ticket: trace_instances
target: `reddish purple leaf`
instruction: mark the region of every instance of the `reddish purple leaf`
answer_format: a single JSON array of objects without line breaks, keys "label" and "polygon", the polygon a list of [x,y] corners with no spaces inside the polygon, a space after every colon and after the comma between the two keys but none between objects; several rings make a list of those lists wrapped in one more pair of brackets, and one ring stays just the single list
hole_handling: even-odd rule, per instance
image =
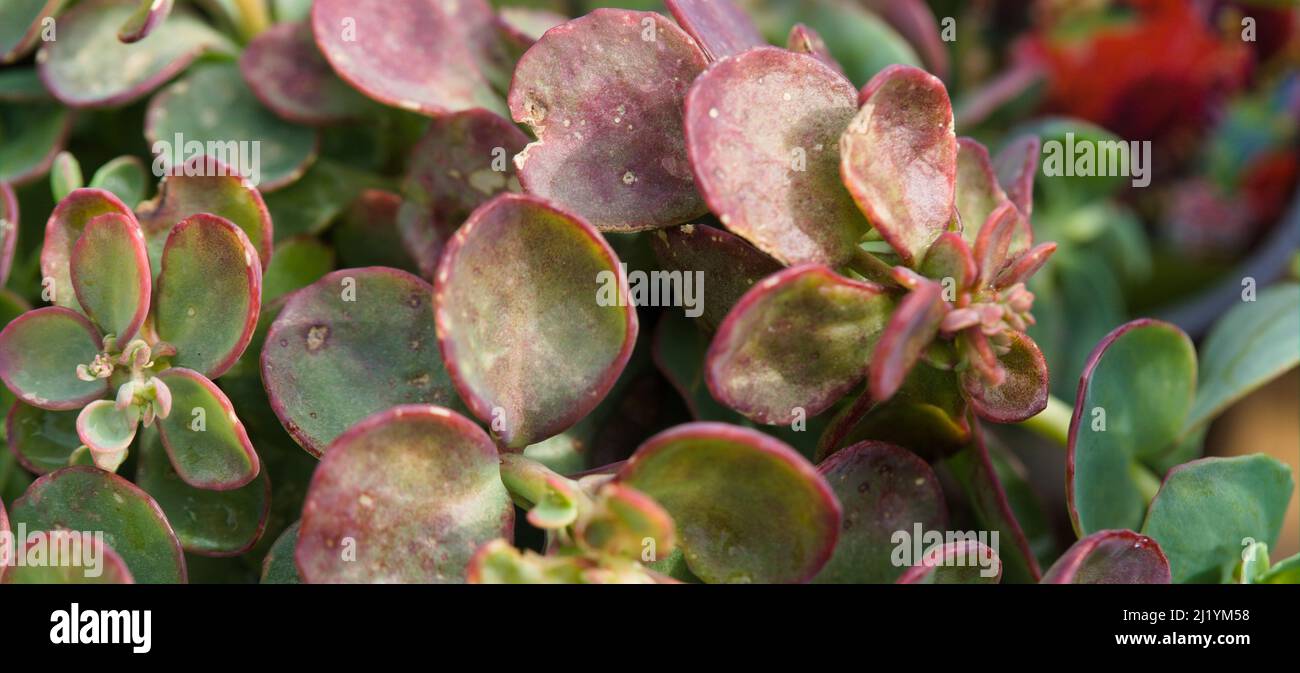
[{"label": "reddish purple leaf", "polygon": [[887,321],[893,302],[879,286],[847,279],[822,266],[810,265],[790,268],[768,277],[745,294],[720,326],[708,351],[706,376],[709,389],[716,399],[759,423],[786,424],[801,416],[811,417],[826,409],[850,390],[865,374],[875,343]]},{"label": "reddish purple leaf", "polygon": [[320,125],[356,119],[372,107],[367,101],[338,77],[316,47],[310,25],[303,23],[276,25],[257,36],[246,48],[240,60],[241,72],[251,91],[267,108],[282,118],[299,124]]},{"label": "reddish purple leaf", "polygon": [[923,281],[903,298],[880,337],[870,358],[871,363],[869,380],[871,397],[879,401],[887,400],[898,390],[909,372],[938,333],[939,326],[945,314],[945,305],[942,298],[943,287],[937,282]]},{"label": "reddish purple leaf", "polygon": [[1015,284],[1028,281],[1047,261],[1057,249],[1057,244],[1053,242],[1038,245],[1020,254],[1005,265],[1002,270],[993,281],[993,286],[997,288],[1005,288]]},{"label": "reddish purple leaf", "polygon": [[992,211],[979,230],[979,235],[973,243],[973,253],[980,271],[979,285],[990,285],[1000,274],[1011,254],[1013,242],[1021,219],[1019,210],[1008,200]]},{"label": "reddish purple leaf", "polygon": [[984,223],[995,210],[1008,200],[998,181],[991,158],[986,147],[973,139],[963,137],[958,139],[956,191],[956,207],[962,222],[962,235],[968,244],[974,246]]},{"label": "reddish purple leaf", "polygon": [[570,209],[604,231],[634,231],[676,225],[706,212],[697,193],[683,135],[683,101],[692,82],[705,68],[707,59],[686,33],[660,14],[602,8],[548,31],[519,61],[508,99],[514,120],[530,126],[538,138],[514,159],[524,190]]},{"label": "reddish purple leaf", "polygon": [[914,47],[929,71],[941,78],[947,78],[949,67],[948,49],[939,32],[940,24],[933,12],[924,0],[865,0],[866,6],[873,12],[879,15]]},{"label": "reddish purple leaf", "polygon": [[806,54],[816,58],[842,75],[845,75],[843,66],[836,61],[820,34],[810,27],[801,22],[792,27],[787,40],[787,49],[792,52]]},{"label": "reddish purple leaf", "polygon": [[650,241],[658,260],[663,268],[688,273],[703,273],[701,286],[709,289],[704,293],[702,313],[697,317],[709,331],[716,331],[732,308],[755,283],[783,268],[781,264],[754,247],[743,239],[724,230],[699,224],[674,227],[656,231]]},{"label": "reddish purple leaf", "polygon": [[752,48],[767,45],[758,29],[746,13],[731,0],[665,0],[665,4],[676,20],[699,45],[711,62],[743,53]]},{"label": "reddish purple leaf", "polygon": [[962,382],[975,412],[981,417],[996,423],[1017,423],[1034,416],[1046,408],[1048,400],[1048,367],[1043,355],[1034,341],[1022,332],[1007,331],[1010,342],[1010,351],[997,357],[1007,376],[999,385],[992,386],[985,382],[975,367],[969,368],[962,373]]},{"label": "reddish purple leaf", "polygon": [[1169,562],[1155,539],[1127,530],[1103,530],[1084,537],[1071,546],[1048,570],[1041,579],[1043,584],[1170,584],[1171,576]]},{"label": "reddish purple leaf", "polygon": [[979,268],[972,252],[960,233],[954,232],[946,232],[936,240],[927,253],[920,267],[920,271],[927,277],[941,282],[946,278],[952,278],[955,283],[954,291],[975,289],[979,276]]},{"label": "reddish purple leaf", "polygon": [[786,264],[816,263],[839,267],[853,256],[856,244],[869,227],[839,177],[839,138],[857,111],[853,85],[815,58],[766,46],[719,62],[698,78],[687,96],[685,126],[687,146],[699,189],[724,225]]},{"label": "reddish purple leaf", "polygon": [[997,155],[994,161],[999,182],[1008,196],[1027,219],[1032,213],[1034,180],[1037,171],[1041,141],[1037,135],[1025,135],[1016,138],[1006,145]]},{"label": "reddish purple leaf", "polygon": [[361,92],[385,104],[432,116],[479,107],[504,113],[504,106],[494,87],[502,89],[508,81],[509,67],[504,43],[499,38],[497,20],[486,0],[318,0],[313,4],[311,22],[318,47],[337,73]]},{"label": "reddish purple leaf", "polygon": [[[997,584],[1002,577],[1002,561],[994,550],[975,540],[963,540],[944,543],[925,552],[919,562],[909,568],[896,580],[895,584]],[[985,576],[991,569],[993,574]]]},{"label": "reddish purple leaf", "polygon": [[954,210],[957,152],[951,104],[943,83],[930,74],[911,66],[895,65],[883,69],[863,89],[858,99],[862,107],[841,140],[842,173],[845,184],[874,227],[908,265],[918,259],[950,224]]}]

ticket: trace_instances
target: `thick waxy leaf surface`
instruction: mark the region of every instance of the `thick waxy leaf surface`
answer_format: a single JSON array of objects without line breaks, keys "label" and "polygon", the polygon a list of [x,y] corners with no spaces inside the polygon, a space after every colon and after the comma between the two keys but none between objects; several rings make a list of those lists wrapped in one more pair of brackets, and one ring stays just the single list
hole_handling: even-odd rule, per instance
[{"label": "thick waxy leaf surface", "polygon": [[816,59],[775,48],[756,49],[718,64],[698,78],[687,96],[685,126],[687,146],[699,189],[725,226],[787,264],[820,263],[836,267],[852,258],[855,244],[868,227],[841,180],[839,139],[857,111],[856,93],[849,82]]},{"label": "thick waxy leaf surface", "polygon": [[914,453],[892,444],[867,441],[840,450],[818,466],[818,470],[826,479],[843,509],[840,536],[831,559],[816,578],[816,583],[889,583],[895,581],[903,570],[893,560],[897,531],[904,531],[914,537],[918,525],[922,531],[947,531],[947,515],[942,491],[938,479],[927,463]]},{"label": "thick waxy leaf surface", "polygon": [[496,19],[486,0],[462,0],[452,3],[439,0],[322,0],[314,3],[311,18],[317,46],[338,74],[361,92],[385,104],[430,115],[434,115],[480,107],[504,113],[502,101],[492,87],[503,88],[509,77],[509,66],[504,44],[498,38]]},{"label": "thick waxy leaf surface", "polygon": [[50,411],[18,402],[9,411],[6,418],[6,437],[10,450],[24,468],[39,475],[68,465],[70,456],[80,443],[76,430],[77,411]]},{"label": "thick waxy leaf surface", "polygon": [[120,26],[118,33],[119,40],[126,43],[137,42],[147,37],[164,22],[173,9],[174,4],[173,0],[136,0],[137,7],[125,23]]},{"label": "thick waxy leaf surface", "polygon": [[803,24],[797,24],[791,28],[787,41],[787,49],[792,52],[806,54],[816,58],[842,75],[844,74],[843,68],[835,59],[829,50],[823,38],[812,28]]},{"label": "thick waxy leaf surface", "polygon": [[842,176],[850,192],[875,229],[909,263],[921,257],[953,219],[957,165],[957,148],[950,100],[942,81],[923,71],[909,66],[890,66],[873,77],[859,95],[860,109],[841,140]]},{"label": "thick waxy leaf surface", "polygon": [[[260,103],[245,83],[236,64],[224,63],[197,67],[183,79],[163,90],[151,100],[146,120],[145,135],[151,144],[183,137],[185,145],[198,141],[206,146],[229,146],[237,138],[238,152],[227,152],[226,163],[264,191],[272,191],[299,179],[315,159],[317,147],[317,135],[312,129],[283,121]],[[167,160],[163,166],[170,169],[173,165]],[[169,159],[171,153],[163,153],[164,159]]]},{"label": "thick waxy leaf surface", "polygon": [[703,292],[701,312],[697,319],[710,331],[716,330],[736,303],[757,282],[783,268],[780,263],[758,250],[743,239],[726,231],[705,225],[684,225],[656,231],[650,240],[656,257],[665,270],[678,271],[683,274],[702,273],[697,287],[707,287],[707,292]]},{"label": "thick waxy leaf surface", "polygon": [[456,394],[439,356],[431,306],[432,286],[410,274],[393,269],[367,268],[336,271],[289,297],[267,334],[261,361],[262,376],[274,409],[282,424],[302,447],[318,457],[342,431],[371,414],[400,404],[428,403],[451,407],[458,404]]},{"label": "thick waxy leaf surface", "polygon": [[304,23],[284,23],[276,25],[262,33],[248,45],[240,59],[240,70],[251,91],[261,103],[283,119],[300,124],[317,125],[357,119],[373,109],[373,105],[338,77],[316,47],[311,27]]},{"label": "thick waxy leaf surface", "polygon": [[280,535],[267,553],[263,561],[261,583],[266,584],[298,584],[303,583],[296,567],[294,557],[300,523],[296,521],[287,528]]},{"label": "thick waxy leaf surface", "polygon": [[[176,472],[172,464],[181,453],[174,448],[165,450],[157,432],[146,431],[140,443],[140,455],[136,471],[136,483],[156,500],[172,524],[183,547],[187,552],[210,556],[233,556],[248,551],[262,536],[270,509],[271,486],[268,474],[259,471],[249,483],[232,489],[215,490],[191,485]],[[188,426],[191,401],[178,398],[174,403],[172,419],[179,413],[186,413],[184,421]],[[186,392],[182,377],[173,375],[165,379],[173,391]],[[170,445],[176,447],[177,428],[164,420],[161,431],[172,435]],[[209,416],[213,422],[207,428],[207,433],[224,432],[220,421]],[[193,446],[198,452],[209,447]],[[187,428],[179,431],[200,434]]]},{"label": "thick waxy leaf surface", "polygon": [[480,108],[435,118],[412,152],[403,189],[406,201],[398,221],[406,244],[420,263],[422,276],[432,277],[446,241],[474,210],[500,193],[521,191],[512,160],[528,143],[528,138],[511,121]]},{"label": "thick waxy leaf surface", "polygon": [[[513,539],[514,507],[501,481],[496,450],[488,436],[470,420],[438,406],[399,406],[371,417],[349,429],[333,443],[315,472],[306,499],[296,547],[297,568],[308,583],[456,583],[465,581],[467,565],[478,547],[496,538]],[[340,553],[348,541],[355,547],[355,560]]]},{"label": "thick waxy leaf surface", "polygon": [[[40,559],[40,563],[33,563],[29,560],[20,565],[15,562],[7,568],[0,567],[0,584],[133,584],[134,580],[123,559],[105,543],[91,536],[80,535],[83,531],[52,531],[28,532],[39,536],[18,542],[24,548],[17,553],[24,554],[26,559]],[[92,563],[85,559],[96,559]]]},{"label": "thick waxy leaf surface", "polygon": [[1197,582],[1221,583],[1227,581],[1241,558],[1243,540],[1249,538],[1273,546],[1276,542],[1294,485],[1293,476],[1286,465],[1268,456],[1257,454],[1230,458],[1204,458],[1175,467],[1168,473],[1147,514],[1142,533],[1155,539],[1167,556],[1174,583]]},{"label": "thick waxy leaf surface", "polygon": [[10,185],[6,182],[0,181],[0,288],[7,282],[15,252],[19,228],[19,221],[20,211],[17,199]]},{"label": "thick waxy leaf surface", "polygon": [[45,20],[54,17],[65,5],[69,4],[69,0],[9,0],[0,5],[0,63],[10,63],[18,60],[28,53],[39,41]]},{"label": "thick waxy leaf surface", "polygon": [[897,584],[998,584],[1002,574],[1002,563],[995,551],[976,540],[947,542],[926,552],[919,563],[907,569],[897,580]]},{"label": "thick waxy leaf surface", "polygon": [[1194,404],[1186,423],[1188,429],[1193,429],[1208,422],[1228,407],[1262,385],[1295,367],[1300,361],[1300,285],[1288,283],[1261,291],[1253,302],[1247,302],[1235,307],[1219,319],[1200,350],[1200,383]]},{"label": "thick waxy leaf surface", "polygon": [[898,390],[913,367],[936,336],[945,312],[942,287],[939,283],[924,282],[909,292],[898,304],[898,308],[889,318],[871,355],[870,394],[875,400],[887,400]]},{"label": "thick waxy leaf surface", "polygon": [[1171,575],[1169,563],[1156,540],[1129,530],[1107,530],[1094,533],[1076,542],[1044,574],[1042,584],[1169,584]]},{"label": "thick waxy leaf surface", "polygon": [[946,232],[939,237],[927,252],[919,270],[926,277],[938,281],[943,285],[951,279],[953,290],[974,289],[978,282],[979,269],[970,246],[964,241],[961,234],[954,232]]},{"label": "thick waxy leaf surface", "polygon": [[731,0],[666,0],[665,4],[676,20],[699,45],[711,62],[739,54],[749,49],[767,44],[747,14]]},{"label": "thick waxy leaf surface", "polygon": [[101,333],[115,336],[119,344],[127,344],[144,322],[150,305],[151,281],[146,244],[142,230],[133,217],[115,213],[107,213],[89,221],[74,246],[70,263],[72,280],[78,301],[83,310],[100,329]]},{"label": "thick waxy leaf surface", "polygon": [[335,268],[335,250],[329,246],[312,237],[302,236],[288,239],[276,246],[271,262],[263,275],[263,303],[268,306],[283,296],[314,283]]},{"label": "thick waxy leaf surface", "polygon": [[79,309],[71,276],[71,261],[76,243],[89,222],[99,216],[112,213],[134,220],[134,215],[126,205],[110,192],[99,189],[79,189],[72,192],[56,206],[47,223],[41,256],[42,277],[52,279],[55,305]]},{"label": "thick waxy leaf surface", "polygon": [[142,490],[119,476],[92,467],[76,466],[61,469],[46,475],[34,482],[24,496],[15,501],[11,514],[12,525],[25,524],[28,530],[104,531],[105,542],[125,561],[136,583],[185,583],[186,568],[180,544],[171,526],[156,502]]},{"label": "thick waxy leaf surface", "polygon": [[688,35],[661,14],[602,9],[552,29],[526,53],[517,66],[508,101],[514,121],[528,125],[539,139],[516,158],[520,181],[527,192],[563,205],[604,231],[633,231],[679,224],[706,211],[696,191],[683,135],[683,104],[688,88],[706,65],[705,57]]},{"label": "thick waxy leaf surface", "polygon": [[118,39],[118,30],[130,17],[138,3],[133,0],[93,0],[81,4],[60,17],[57,24],[57,39],[46,43],[37,59],[41,76],[51,94],[70,107],[98,107],[119,106],[138,99],[184,70],[198,57],[209,52],[231,53],[235,47],[228,40],[189,11],[179,10],[173,13],[165,30],[158,31],[134,43],[124,43]]},{"label": "thick waxy leaf surface", "polygon": [[252,339],[260,310],[262,271],[257,252],[242,230],[227,220],[213,215],[199,214],[186,219],[171,230],[163,255],[154,310],[154,326],[160,338],[176,348],[173,365],[196,370],[209,378],[217,378],[234,364]]},{"label": "thick waxy leaf surface", "polygon": [[638,329],[635,307],[630,306],[627,279],[619,268],[619,260],[598,232],[583,220],[533,197],[506,194],[481,207],[450,241],[438,270],[435,304],[439,343],[451,377],[475,416],[493,425],[494,434],[508,447],[521,448],[561,432],[590,412],[609,391],[630,357]]},{"label": "thick waxy leaf surface", "polygon": [[982,379],[972,367],[962,373],[962,382],[974,410],[981,417],[996,423],[1013,423],[1025,420],[1036,415],[1046,407],[1048,400],[1048,367],[1043,355],[1034,341],[1021,332],[1008,332],[1011,340],[1009,352],[998,357],[1007,377],[1000,385],[992,386]]},{"label": "thick waxy leaf surface", "polygon": [[1009,200],[999,183],[992,160],[986,147],[972,139],[963,137],[957,140],[956,181],[955,203],[963,225],[962,236],[969,245],[974,246],[983,225],[993,211]]},{"label": "thick waxy leaf surface", "polygon": [[112,400],[96,400],[85,406],[78,416],[76,425],[78,436],[82,443],[88,447],[91,453],[110,457],[103,457],[96,459],[108,462],[121,461],[116,456],[125,451],[134,439],[139,425],[137,416],[129,410],[118,409]]},{"label": "thick waxy leaf surface", "polygon": [[229,168],[209,159],[197,158],[174,170],[161,182],[157,198],[137,208],[148,240],[151,268],[156,278],[159,274],[163,250],[172,228],[193,215],[204,213],[224,218],[242,229],[258,255],[264,269],[270,258],[274,237],[272,221],[259,191]]},{"label": "thick waxy leaf surface", "polygon": [[1067,465],[1067,496],[1071,518],[1076,532],[1083,535],[1106,529],[1137,529],[1147,505],[1131,474],[1137,458],[1158,455],[1177,440],[1191,405],[1196,386],[1196,354],[1190,339],[1175,326],[1152,320],[1138,320],[1119,327],[1094,348],[1081,378],[1071,427]]},{"label": "thick waxy leaf surface", "polygon": [[1038,169],[1041,141],[1037,135],[1028,134],[1014,138],[1000,150],[994,160],[998,181],[1007,196],[1027,218],[1032,214],[1034,179]]},{"label": "thick waxy leaf surface", "polygon": [[231,490],[247,485],[261,472],[259,459],[228,398],[215,384],[195,371],[174,366],[158,375],[172,393],[172,413],[158,422],[162,441],[178,476],[192,487],[210,490]]},{"label": "thick waxy leaf surface", "polygon": [[787,445],[757,431],[718,423],[691,423],[660,433],[641,446],[619,473],[617,479],[641,491],[663,506],[674,520],[687,565],[696,576],[709,583],[773,583],[804,582],[813,578],[830,558],[841,524],[841,509],[829,485],[814,467]]},{"label": "thick waxy leaf surface", "polygon": [[846,279],[823,266],[800,266],[769,276],[743,296],[720,327],[709,349],[706,380],[714,397],[755,421],[772,424],[788,424],[803,412],[807,417],[819,414],[850,390],[865,375],[875,343],[889,318],[893,302],[878,286]]},{"label": "thick waxy leaf surface", "polygon": [[108,381],[103,379],[87,382],[77,378],[77,366],[89,364],[101,350],[100,336],[92,324],[81,314],[62,307],[47,307],[27,312],[8,324],[0,334],[0,378],[19,399],[28,404],[50,410],[65,410],[76,409],[108,393]]},{"label": "thick waxy leaf surface", "polygon": [[64,146],[73,121],[71,112],[59,105],[41,101],[0,104],[0,128],[4,128],[4,142],[0,144],[0,182],[10,182],[16,185],[26,184],[45,175]]},{"label": "thick waxy leaf surface", "polygon": [[102,166],[94,173],[88,186],[95,189],[102,189],[113,194],[125,204],[137,204],[143,200],[149,187],[144,163],[139,158],[132,156],[122,156],[109,161]]}]

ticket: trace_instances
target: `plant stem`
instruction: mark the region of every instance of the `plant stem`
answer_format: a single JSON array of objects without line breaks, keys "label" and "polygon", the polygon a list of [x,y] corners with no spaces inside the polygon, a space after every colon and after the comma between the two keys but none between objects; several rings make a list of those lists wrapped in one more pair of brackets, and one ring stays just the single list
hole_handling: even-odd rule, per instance
[{"label": "plant stem", "polygon": [[543,498],[548,489],[547,478],[560,476],[541,463],[521,454],[503,453],[501,457],[501,480],[517,504],[526,509],[530,508]]},{"label": "plant stem", "polygon": [[1151,469],[1137,462],[1132,462],[1130,468],[1131,477],[1141,493],[1144,501],[1148,506],[1159,490],[1162,484],[1160,477],[1154,473]]},{"label": "plant stem", "polygon": [[891,267],[874,255],[858,246],[854,246],[854,255],[848,264],[848,267],[866,279],[889,287],[898,285],[891,275]]},{"label": "plant stem", "polygon": [[1019,425],[1064,447],[1068,446],[1069,436],[1069,428],[1073,412],[1072,407],[1055,397],[1049,395],[1047,407],[1040,413],[1020,423]]},{"label": "plant stem", "polygon": [[245,40],[251,40],[266,29],[270,27],[271,23],[270,15],[265,0],[234,0],[238,15],[236,21],[239,29]]}]

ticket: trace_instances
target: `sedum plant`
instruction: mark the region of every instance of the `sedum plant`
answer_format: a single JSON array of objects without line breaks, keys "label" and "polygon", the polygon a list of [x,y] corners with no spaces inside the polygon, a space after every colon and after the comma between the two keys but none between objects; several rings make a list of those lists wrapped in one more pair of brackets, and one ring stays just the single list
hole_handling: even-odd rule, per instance
[{"label": "sedum plant", "polygon": [[[1084,359],[1034,339],[1037,286],[1053,291],[1055,241],[1036,241],[1034,194],[1049,191],[1054,214],[1070,210],[1059,182],[1036,188],[1045,133],[1012,133],[997,151],[957,133],[943,45],[905,9],[810,1],[806,26],[785,2],[667,0],[668,14],[577,3],[409,0],[201,3],[90,0],[3,9],[7,25],[36,26],[56,15],[61,37],[44,44],[29,31],[2,34],[4,61],[35,60],[0,72],[0,105],[32,144],[0,151],[0,280],[13,268],[40,290],[16,299],[0,338],[0,377],[14,397],[5,432],[11,455],[34,480],[0,502],[0,529],[103,530],[109,581],[593,583],[1293,583],[1295,559],[1269,560],[1294,483],[1289,468],[1268,456],[1201,457],[1206,426],[1239,399],[1300,364],[1300,285],[1279,282],[1226,314],[1198,347],[1177,325],[1145,318],[1115,327]],[[194,139],[203,151],[119,157],[84,181],[79,161],[64,149],[70,108],[99,114],[126,116],[151,148]],[[56,199],[29,263],[16,257],[21,187],[48,173]],[[1058,444],[1066,497],[1047,508],[1010,446]],[[226,142],[259,142],[258,178],[206,155]],[[0,582],[88,581],[77,573],[0,569]],[[1060,399],[1063,385],[1048,361],[1080,370],[1074,399]],[[655,306],[691,300],[675,283],[700,278],[697,307]],[[1053,535],[1050,513],[1070,522],[1073,540]],[[164,179],[148,201],[144,165]],[[941,535],[971,528],[973,540]]]}]

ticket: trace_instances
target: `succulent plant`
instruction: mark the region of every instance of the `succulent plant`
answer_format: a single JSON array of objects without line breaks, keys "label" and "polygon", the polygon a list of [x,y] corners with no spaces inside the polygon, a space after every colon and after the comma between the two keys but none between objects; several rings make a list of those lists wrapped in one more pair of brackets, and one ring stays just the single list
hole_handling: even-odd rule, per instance
[{"label": "succulent plant", "polygon": [[[90,0],[4,5],[0,73],[0,228],[0,320],[0,377],[11,394],[0,464],[0,530],[101,531],[106,573],[94,579],[74,568],[0,567],[3,583],[245,581],[276,583],[1295,583],[1297,559],[1270,560],[1294,486],[1290,468],[1270,456],[1204,456],[1206,427],[1241,399],[1300,364],[1300,284],[1278,281],[1226,312],[1198,345],[1179,325],[1113,310],[1070,331],[1082,283],[1139,265],[1108,248],[1132,239],[1138,207],[1117,203],[1115,181],[1039,174],[1043,146],[1067,134],[1102,142],[1109,132],[1070,119],[1019,125],[967,138],[956,130],[988,101],[954,105],[947,85],[962,82],[924,3],[665,0],[667,14],[580,2],[365,0],[188,3]],[[1054,443],[1066,495],[1045,503],[1014,450]],[[130,143],[84,129],[129,127]],[[55,17],[59,37],[41,39],[43,20]],[[87,187],[80,160],[99,162]],[[151,200],[147,167],[162,180]]]}]

